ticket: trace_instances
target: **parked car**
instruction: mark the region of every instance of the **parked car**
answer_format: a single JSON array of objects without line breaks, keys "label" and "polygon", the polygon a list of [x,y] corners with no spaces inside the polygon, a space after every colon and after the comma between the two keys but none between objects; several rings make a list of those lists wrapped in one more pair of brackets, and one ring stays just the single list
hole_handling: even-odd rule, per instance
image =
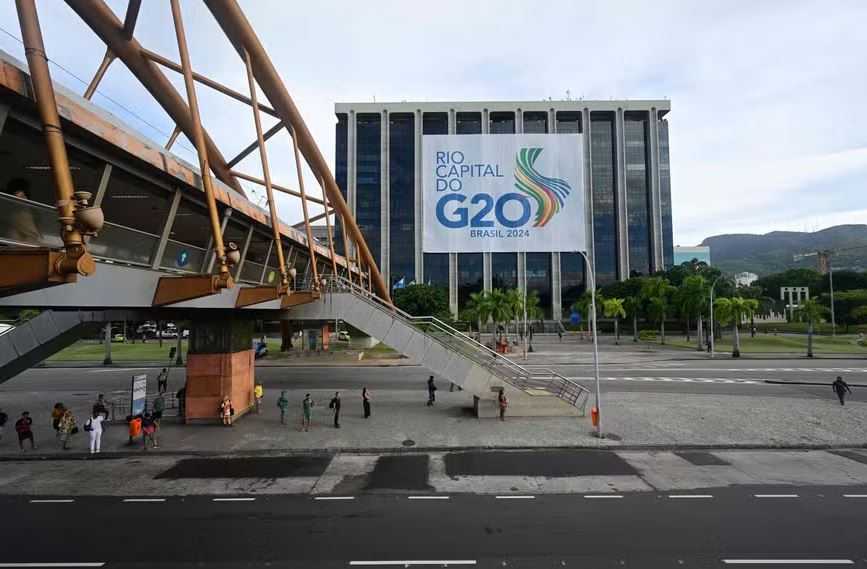
[{"label": "parked car", "polygon": [[125,342],[125,338],[124,334],[120,333],[116,333],[111,336],[111,342],[116,343],[123,343]]}]

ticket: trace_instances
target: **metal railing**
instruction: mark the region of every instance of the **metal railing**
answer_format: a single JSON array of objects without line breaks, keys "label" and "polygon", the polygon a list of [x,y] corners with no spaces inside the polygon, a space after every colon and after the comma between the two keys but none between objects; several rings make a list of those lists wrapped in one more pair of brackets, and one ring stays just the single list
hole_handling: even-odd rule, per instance
[{"label": "metal railing", "polygon": [[0,331],[0,337],[12,331],[41,314],[41,312],[37,310],[28,310],[23,312],[23,314],[19,315],[17,319],[13,321],[0,321],[3,327]]},{"label": "metal railing", "polygon": [[[338,275],[329,274],[320,278],[326,279],[322,292],[341,292],[350,293],[381,310],[387,311],[405,323],[423,332],[426,336],[447,348],[471,360],[511,385],[531,395],[543,395],[534,391],[542,392],[553,395],[584,411],[590,393],[587,389],[547,368],[528,369],[496,352],[433,316],[413,316],[395,307],[358,285]],[[308,278],[297,282],[294,290],[311,290],[314,283]]]}]

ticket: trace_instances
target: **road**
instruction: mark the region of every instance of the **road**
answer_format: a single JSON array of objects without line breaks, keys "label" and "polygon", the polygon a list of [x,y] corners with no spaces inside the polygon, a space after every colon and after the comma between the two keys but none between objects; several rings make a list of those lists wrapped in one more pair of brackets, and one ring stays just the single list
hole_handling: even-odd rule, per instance
[{"label": "road", "polygon": [[584,495],[551,495],[522,499],[498,499],[494,496],[454,495],[444,499],[412,499],[406,494],[359,495],[345,500],[323,500],[308,496],[240,496],[248,501],[220,501],[210,496],[166,497],[164,501],[124,502],[122,498],[79,498],[63,503],[32,503],[28,497],[0,497],[4,523],[0,538],[0,568],[10,563],[105,563],[104,567],[299,567],[310,568],[418,566],[407,561],[422,561],[434,566],[466,566],[531,569],[552,567],[635,568],[731,567],[731,561],[760,560],[764,563],[737,566],[762,567],[773,561],[789,560],[783,567],[798,567],[792,560],[825,560],[833,563],[810,565],[818,567],[846,566],[866,567],[865,510],[867,498],[844,497],[854,490],[831,487],[800,488],[790,498],[791,488],[776,491],[764,487],[682,492],[673,494],[641,493],[621,494],[619,498],[591,499]]},{"label": "road", "polygon": [[[867,401],[867,361],[859,360],[725,360],[667,361],[626,365],[621,364],[601,366],[602,389],[609,392],[644,392],[778,396],[783,397],[834,397],[829,384],[838,375],[842,375],[853,387],[852,401]],[[256,377],[262,380],[267,389],[309,389],[359,390],[365,386],[373,390],[423,391],[429,372],[420,366],[361,367],[334,366],[330,367],[294,365],[290,367],[257,367]],[[130,375],[143,372],[155,378],[159,368],[98,368],[34,368],[0,385],[0,391],[56,391],[109,392],[128,388]],[[580,383],[591,390],[595,390],[591,365],[559,365],[552,367],[555,371]],[[173,369],[170,384],[179,387],[183,379],[183,370]],[[816,382],[823,385],[802,385],[797,382]],[[770,384],[765,381],[784,382],[780,384]]]}]

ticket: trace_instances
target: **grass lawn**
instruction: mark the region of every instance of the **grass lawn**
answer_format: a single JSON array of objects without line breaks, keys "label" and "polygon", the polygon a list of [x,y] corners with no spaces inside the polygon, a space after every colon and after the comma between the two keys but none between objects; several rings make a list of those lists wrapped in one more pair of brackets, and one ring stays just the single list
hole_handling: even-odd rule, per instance
[{"label": "grass lawn", "polygon": [[[754,338],[748,333],[741,333],[740,338],[740,348],[742,353],[795,353],[802,352],[806,355],[807,343],[806,335],[787,334],[778,336],[759,334]],[[860,354],[867,355],[867,345],[858,345],[856,335],[838,335],[837,337],[821,336],[813,336],[813,348],[815,354]],[[695,349],[697,341],[693,338],[687,343],[684,337],[669,337],[666,341],[667,345]],[[730,332],[721,340],[715,341],[715,350],[724,351],[732,351],[732,340]]]},{"label": "grass lawn", "polygon": [[[160,348],[158,340],[149,340],[145,343],[111,343],[111,356],[113,361],[152,361],[168,363],[170,349],[176,346],[176,339],[167,339],[162,342],[164,347]],[[104,343],[92,343],[78,342],[47,358],[51,361],[97,361],[101,362],[104,358]],[[187,340],[182,340],[182,358],[186,358]]]}]

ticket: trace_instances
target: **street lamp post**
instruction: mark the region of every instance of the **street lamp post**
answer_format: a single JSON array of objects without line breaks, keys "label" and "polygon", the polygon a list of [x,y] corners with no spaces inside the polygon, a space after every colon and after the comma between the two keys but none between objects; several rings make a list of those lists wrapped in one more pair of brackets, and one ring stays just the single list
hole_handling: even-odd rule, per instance
[{"label": "street lamp post", "polygon": [[590,280],[591,298],[591,309],[592,313],[591,324],[593,343],[594,370],[595,388],[595,406],[597,410],[597,422],[595,435],[599,438],[603,438],[601,425],[602,421],[601,416],[600,383],[599,372],[597,322],[596,314],[595,279],[594,270],[585,252],[579,251],[587,265],[587,273]]},{"label": "street lamp post", "polygon": [[714,345],[715,332],[714,327],[714,312],[713,308],[714,306],[713,297],[714,289],[717,283],[723,275],[719,275],[714,281],[711,287],[710,292],[710,321],[709,319],[710,327],[710,356],[713,360],[715,356]]}]

